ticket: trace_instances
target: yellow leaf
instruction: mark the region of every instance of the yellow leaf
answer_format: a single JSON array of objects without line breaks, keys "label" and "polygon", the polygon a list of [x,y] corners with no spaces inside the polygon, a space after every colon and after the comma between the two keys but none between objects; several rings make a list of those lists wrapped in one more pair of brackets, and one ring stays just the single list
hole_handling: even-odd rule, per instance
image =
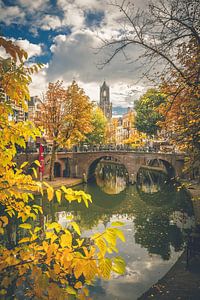
[{"label": "yellow leaf", "polygon": [[116,229],[116,233],[117,237],[118,237],[124,242],[125,242],[125,238],[123,232],[120,230],[116,228],[115,231]]},{"label": "yellow leaf", "polygon": [[56,192],[55,192],[58,203],[62,202],[61,201],[61,194],[62,196],[61,190],[56,190]]},{"label": "yellow leaf", "polygon": [[68,191],[68,190],[65,186],[61,186],[61,188],[63,191],[63,192],[67,193]]},{"label": "yellow leaf", "polygon": [[79,235],[81,235],[80,229],[78,224],[76,222],[72,222],[69,224],[71,224],[73,228],[78,234]]},{"label": "yellow leaf", "polygon": [[35,168],[30,168],[34,171],[33,172],[36,179],[38,177],[37,172]]},{"label": "yellow leaf", "polygon": [[81,247],[84,241],[84,239],[79,240],[81,239],[76,239],[78,246],[79,247]]},{"label": "yellow leaf", "polygon": [[105,256],[105,254],[107,250],[106,242],[101,238],[100,238],[96,240],[95,243],[98,247],[101,255],[104,256]]},{"label": "yellow leaf", "polygon": [[124,274],[125,272],[125,264],[124,260],[120,257],[115,257],[113,260],[112,270],[117,273],[120,274]]},{"label": "yellow leaf", "polygon": [[41,227],[37,227],[34,229],[34,233],[36,233],[41,230]]},{"label": "yellow leaf", "polygon": [[82,282],[78,281],[74,286],[77,290],[78,289],[82,288]]},{"label": "yellow leaf", "polygon": [[31,224],[27,223],[23,223],[25,224],[20,224],[19,227],[22,228],[27,229],[31,229],[32,228]]},{"label": "yellow leaf", "polygon": [[25,162],[21,164],[20,169],[22,169],[29,163],[25,161]]},{"label": "yellow leaf", "polygon": [[69,295],[70,294],[76,295],[76,291],[73,287],[69,286],[66,288],[66,289]]},{"label": "yellow leaf", "polygon": [[52,201],[54,195],[54,191],[52,187],[48,187],[47,190],[47,196],[49,201]]},{"label": "yellow leaf", "polygon": [[3,222],[3,226],[6,226],[8,224],[8,220],[7,216],[4,216],[0,217],[0,218]]},{"label": "yellow leaf", "polygon": [[104,277],[102,278],[109,279],[110,277],[110,275],[112,267],[112,261],[108,258],[103,258],[105,259],[101,259],[99,262],[99,268],[101,272],[101,275]]},{"label": "yellow leaf", "polygon": [[26,237],[27,238],[23,238],[17,243],[21,244],[22,243],[29,242],[30,240],[30,238]]},{"label": "yellow leaf", "polygon": [[54,229],[58,232],[59,230],[60,232],[61,226],[60,224],[56,222],[51,222],[53,223],[47,223],[46,226],[48,229]]},{"label": "yellow leaf", "polygon": [[72,244],[72,236],[70,232],[63,234],[60,239],[60,244],[62,248],[67,247],[69,247],[70,248]]},{"label": "yellow leaf", "polygon": [[41,165],[39,161],[37,160],[35,160],[34,163],[39,167],[41,167]]},{"label": "yellow leaf", "polygon": [[123,222],[117,221],[116,222],[112,222],[111,225],[112,226],[123,226],[125,224]]}]

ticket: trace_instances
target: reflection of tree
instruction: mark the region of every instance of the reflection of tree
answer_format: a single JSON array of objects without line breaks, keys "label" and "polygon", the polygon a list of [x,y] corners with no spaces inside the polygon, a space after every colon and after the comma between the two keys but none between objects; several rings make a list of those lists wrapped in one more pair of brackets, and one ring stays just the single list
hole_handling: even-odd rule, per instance
[{"label": "reflection of tree", "polygon": [[175,251],[179,251],[183,246],[183,241],[180,229],[175,226],[171,226],[169,220],[169,215],[167,210],[163,215],[160,211],[152,211],[148,209],[143,212],[142,216],[136,217],[135,222],[136,233],[135,234],[135,241],[147,249],[149,253],[153,254],[157,254],[161,256],[164,260],[168,260],[170,257],[170,251],[171,253],[170,247],[171,245],[175,246]]},{"label": "reflection of tree", "polygon": [[[187,193],[183,189],[178,192],[176,191],[177,183],[167,181],[162,174],[161,179],[158,180],[157,176],[151,176],[151,184],[155,185],[154,179],[157,184],[161,182],[161,190],[159,187],[157,193],[151,194],[151,188],[149,194],[144,192],[145,179],[137,187],[140,198],[135,203],[135,241],[147,249],[149,253],[158,254],[167,261],[170,257],[170,247],[173,246],[176,252],[182,249],[184,245],[184,238],[180,228],[173,223],[171,223],[171,217],[174,211],[181,211],[185,213],[189,219],[193,214],[191,201],[190,201]],[[147,182],[148,186],[150,183],[148,180]],[[140,189],[142,186],[142,192]]]},{"label": "reflection of tree", "polygon": [[116,164],[112,163],[99,163],[97,166],[95,173],[96,181],[97,185],[107,194],[117,194],[124,190],[126,186],[126,170],[123,165]]},{"label": "reflection of tree", "polygon": [[137,178],[137,184],[139,187],[140,191],[151,194],[158,192],[164,189],[166,186],[165,184],[167,180],[169,180],[165,173],[141,168],[138,173]]}]

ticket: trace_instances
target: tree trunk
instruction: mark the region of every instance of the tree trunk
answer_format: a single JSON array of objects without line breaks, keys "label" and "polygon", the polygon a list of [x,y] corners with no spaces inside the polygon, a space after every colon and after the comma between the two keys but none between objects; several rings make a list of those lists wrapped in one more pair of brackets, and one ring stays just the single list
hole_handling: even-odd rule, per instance
[{"label": "tree trunk", "polygon": [[54,169],[55,157],[57,146],[57,144],[55,140],[53,142],[51,154],[50,165],[49,175],[49,179],[51,182],[54,178]]}]

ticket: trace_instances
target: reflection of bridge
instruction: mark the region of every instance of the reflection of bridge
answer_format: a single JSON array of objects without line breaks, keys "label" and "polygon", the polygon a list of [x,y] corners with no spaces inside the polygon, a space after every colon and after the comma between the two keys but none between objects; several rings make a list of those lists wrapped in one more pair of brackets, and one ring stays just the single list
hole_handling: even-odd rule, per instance
[{"label": "reflection of bridge", "polygon": [[[54,168],[54,172],[56,177],[75,177],[82,178],[85,173],[86,178],[90,178],[93,174],[98,163],[102,159],[112,161],[124,165],[127,171],[130,181],[135,181],[138,171],[141,167],[148,166],[162,170],[168,173],[171,177],[176,176],[181,177],[184,165],[184,154],[170,153],[139,152],[109,151],[98,151],[94,152],[57,152],[56,157]],[[24,154],[18,155],[24,157],[24,159],[21,158],[20,161],[27,159],[30,162],[38,158],[38,154],[29,154],[26,158]],[[49,170],[50,162],[50,155],[46,153],[45,158],[45,173],[47,176]]]}]

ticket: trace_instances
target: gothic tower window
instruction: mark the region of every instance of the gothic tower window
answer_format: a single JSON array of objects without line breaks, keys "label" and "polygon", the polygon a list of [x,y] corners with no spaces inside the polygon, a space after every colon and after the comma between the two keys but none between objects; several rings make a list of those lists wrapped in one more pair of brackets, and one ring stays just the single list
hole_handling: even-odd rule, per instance
[{"label": "gothic tower window", "polygon": [[112,103],[110,101],[110,96],[109,87],[104,80],[102,87],[101,85],[100,90],[100,101],[99,105],[107,119],[111,119],[112,117]]}]

